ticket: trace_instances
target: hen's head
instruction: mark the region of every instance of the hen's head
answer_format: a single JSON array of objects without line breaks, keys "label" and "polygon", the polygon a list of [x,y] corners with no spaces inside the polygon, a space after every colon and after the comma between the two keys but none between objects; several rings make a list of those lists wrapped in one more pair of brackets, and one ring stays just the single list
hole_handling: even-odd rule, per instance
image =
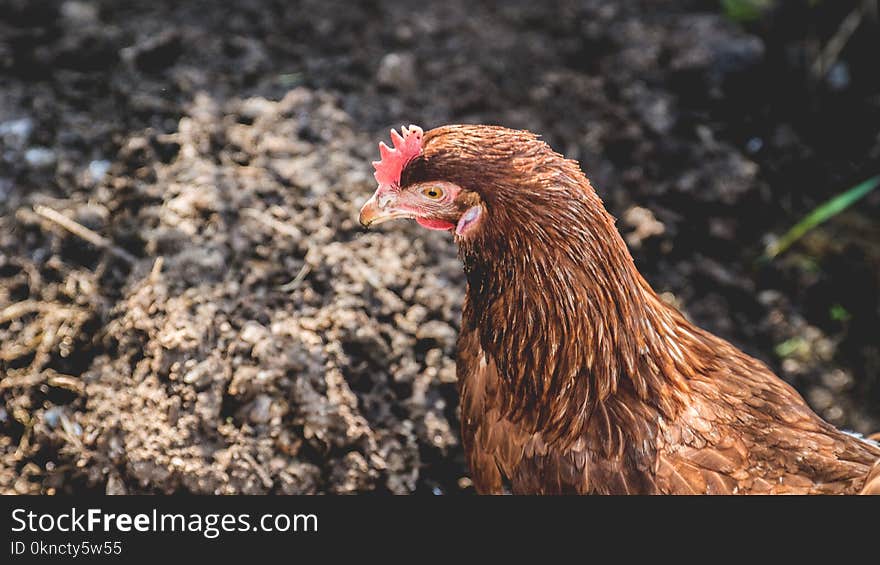
[{"label": "hen's head", "polygon": [[[510,217],[523,205],[533,210],[553,194],[545,188],[559,185],[559,175],[568,173],[567,162],[531,133],[492,126],[455,125],[437,128],[425,133],[415,125],[402,129],[402,135],[392,130],[393,149],[380,143],[381,160],[373,163],[379,188],[360,210],[360,221],[365,227],[396,218],[409,218],[430,229],[453,231],[458,238],[466,238],[484,229],[484,225],[491,222],[493,228],[503,229],[513,221],[528,220],[526,216]],[[529,210],[523,209],[520,214],[529,214]]]}]

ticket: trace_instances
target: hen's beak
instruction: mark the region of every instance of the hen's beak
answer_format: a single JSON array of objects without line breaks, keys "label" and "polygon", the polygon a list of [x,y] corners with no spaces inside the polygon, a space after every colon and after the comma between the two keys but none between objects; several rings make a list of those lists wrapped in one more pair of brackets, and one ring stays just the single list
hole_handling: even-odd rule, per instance
[{"label": "hen's beak", "polygon": [[384,206],[381,206],[377,197],[378,190],[361,208],[359,216],[359,221],[363,227],[368,227],[379,224],[386,221],[398,218],[407,218],[412,217],[410,213],[400,210],[396,210],[386,202]]}]

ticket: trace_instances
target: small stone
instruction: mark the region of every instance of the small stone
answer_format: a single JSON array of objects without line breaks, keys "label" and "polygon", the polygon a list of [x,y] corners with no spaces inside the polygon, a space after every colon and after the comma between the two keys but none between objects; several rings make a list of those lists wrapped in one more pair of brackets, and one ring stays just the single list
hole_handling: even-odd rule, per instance
[{"label": "small stone", "polygon": [[813,387],[808,391],[808,396],[810,403],[814,409],[821,412],[826,410],[832,406],[834,402],[834,398],[831,392],[827,389],[823,387]]},{"label": "small stone", "polygon": [[455,344],[456,338],[456,332],[451,326],[444,322],[437,320],[431,320],[421,325],[416,334],[416,338],[420,340],[433,340],[445,349],[449,349]]},{"label": "small stone", "polygon": [[99,231],[104,228],[109,217],[109,212],[105,206],[98,204],[84,204],[77,207],[75,218],[77,222],[92,230]]},{"label": "small stone", "polygon": [[850,73],[848,65],[843,61],[839,61],[832,66],[827,75],[826,79],[832,90],[839,91],[845,90],[850,85]]},{"label": "small stone", "polygon": [[19,118],[21,119],[12,120],[0,123],[0,135],[5,145],[12,147],[22,147],[30,137],[33,130],[33,123],[31,119],[27,118]]},{"label": "small stone", "polygon": [[263,394],[259,394],[252,403],[248,415],[248,419],[255,424],[264,424],[269,422],[271,415],[272,398],[270,396]]},{"label": "small stone", "polygon": [[55,164],[57,157],[53,150],[43,147],[31,147],[25,153],[25,160],[31,167],[41,169],[48,168]]},{"label": "small stone", "polygon": [[203,375],[202,371],[197,369],[193,369],[186,372],[182,379],[184,383],[189,384],[193,384],[199,381]]},{"label": "small stone", "polygon": [[733,240],[736,238],[736,233],[737,223],[731,218],[713,217],[709,219],[709,230],[711,235],[720,239]]},{"label": "small stone", "polygon": [[95,183],[99,182],[108,172],[111,166],[110,160],[95,160],[89,163],[88,170],[89,176],[92,182]]},{"label": "small stone", "polygon": [[638,206],[634,206],[627,209],[623,215],[623,222],[634,230],[626,234],[625,238],[628,244],[634,248],[639,248],[646,239],[665,233],[665,225],[656,218],[651,210]]},{"label": "small stone", "polygon": [[853,383],[853,377],[847,372],[840,369],[836,369],[822,374],[821,379],[823,384],[831,390],[837,392],[842,392],[852,387]]},{"label": "small stone", "polygon": [[377,82],[382,86],[402,90],[410,89],[416,85],[415,60],[412,54],[406,53],[389,53],[381,59],[377,73]]},{"label": "small stone", "polygon": [[127,488],[122,480],[116,472],[109,474],[105,490],[105,494],[110,495],[124,495],[128,494]]},{"label": "small stone", "polygon": [[762,305],[766,306],[770,306],[778,304],[783,298],[783,294],[778,291],[774,290],[764,290],[759,292],[757,296],[758,300]]},{"label": "small stone", "polygon": [[823,414],[827,420],[831,423],[835,425],[840,426],[844,419],[845,414],[841,406],[834,405],[829,408]]},{"label": "small stone", "polygon": [[59,426],[62,412],[62,409],[58,407],[54,407],[47,410],[44,414],[44,420],[47,425],[51,428],[56,428]]},{"label": "small stone", "polygon": [[241,340],[251,345],[254,345],[266,338],[268,335],[268,331],[265,327],[258,323],[253,321],[248,321],[243,328],[240,335]]},{"label": "small stone", "polygon": [[422,323],[425,319],[427,317],[428,311],[425,307],[419,304],[415,304],[408,309],[406,313],[406,319],[410,322],[418,324]]},{"label": "small stone", "polygon": [[764,144],[763,140],[759,137],[752,137],[747,141],[746,146],[746,151],[751,154],[758,153],[762,149]]},{"label": "small stone", "polygon": [[243,101],[241,105],[240,112],[242,116],[251,119],[255,119],[266,115],[270,115],[275,112],[278,105],[276,102],[260,97],[253,97]]},{"label": "small stone", "polygon": [[99,15],[98,7],[92,3],[83,1],[70,0],[63,3],[60,8],[60,16],[69,24],[75,26],[87,26],[97,22]]}]

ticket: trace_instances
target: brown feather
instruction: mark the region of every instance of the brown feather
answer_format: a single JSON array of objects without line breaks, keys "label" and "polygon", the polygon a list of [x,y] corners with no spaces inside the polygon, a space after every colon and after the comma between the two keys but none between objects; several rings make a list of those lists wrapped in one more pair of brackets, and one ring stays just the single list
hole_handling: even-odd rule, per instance
[{"label": "brown feather", "polygon": [[509,487],[514,493],[712,493],[851,493],[880,491],[879,446],[836,430],[812,412],[800,396],[762,364],[723,340],[689,323],[678,311],[661,301],[638,271],[609,214],[577,164],[558,155],[531,133],[486,126],[448,126],[427,132],[421,155],[403,170],[401,185],[442,179],[464,188],[460,198],[485,206],[486,214],[476,232],[457,240],[468,283],[459,342],[458,370],[464,447],[478,493],[500,493]]}]

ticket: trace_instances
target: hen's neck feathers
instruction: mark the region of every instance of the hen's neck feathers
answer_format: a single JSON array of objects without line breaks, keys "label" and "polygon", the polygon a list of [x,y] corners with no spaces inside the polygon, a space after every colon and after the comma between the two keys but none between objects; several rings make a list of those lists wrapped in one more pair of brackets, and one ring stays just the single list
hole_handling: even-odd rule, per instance
[{"label": "hen's neck feathers", "polygon": [[504,415],[550,437],[569,435],[573,440],[588,423],[594,411],[610,400],[635,397],[661,414],[672,418],[683,405],[690,375],[712,361],[712,336],[690,325],[679,313],[662,302],[638,272],[614,222],[576,163],[562,158],[542,143],[535,142],[520,171],[505,177],[486,171],[492,189],[481,193],[488,210],[481,232],[459,242],[469,285],[463,330],[478,331],[483,349],[491,354],[508,389],[502,394]]}]

